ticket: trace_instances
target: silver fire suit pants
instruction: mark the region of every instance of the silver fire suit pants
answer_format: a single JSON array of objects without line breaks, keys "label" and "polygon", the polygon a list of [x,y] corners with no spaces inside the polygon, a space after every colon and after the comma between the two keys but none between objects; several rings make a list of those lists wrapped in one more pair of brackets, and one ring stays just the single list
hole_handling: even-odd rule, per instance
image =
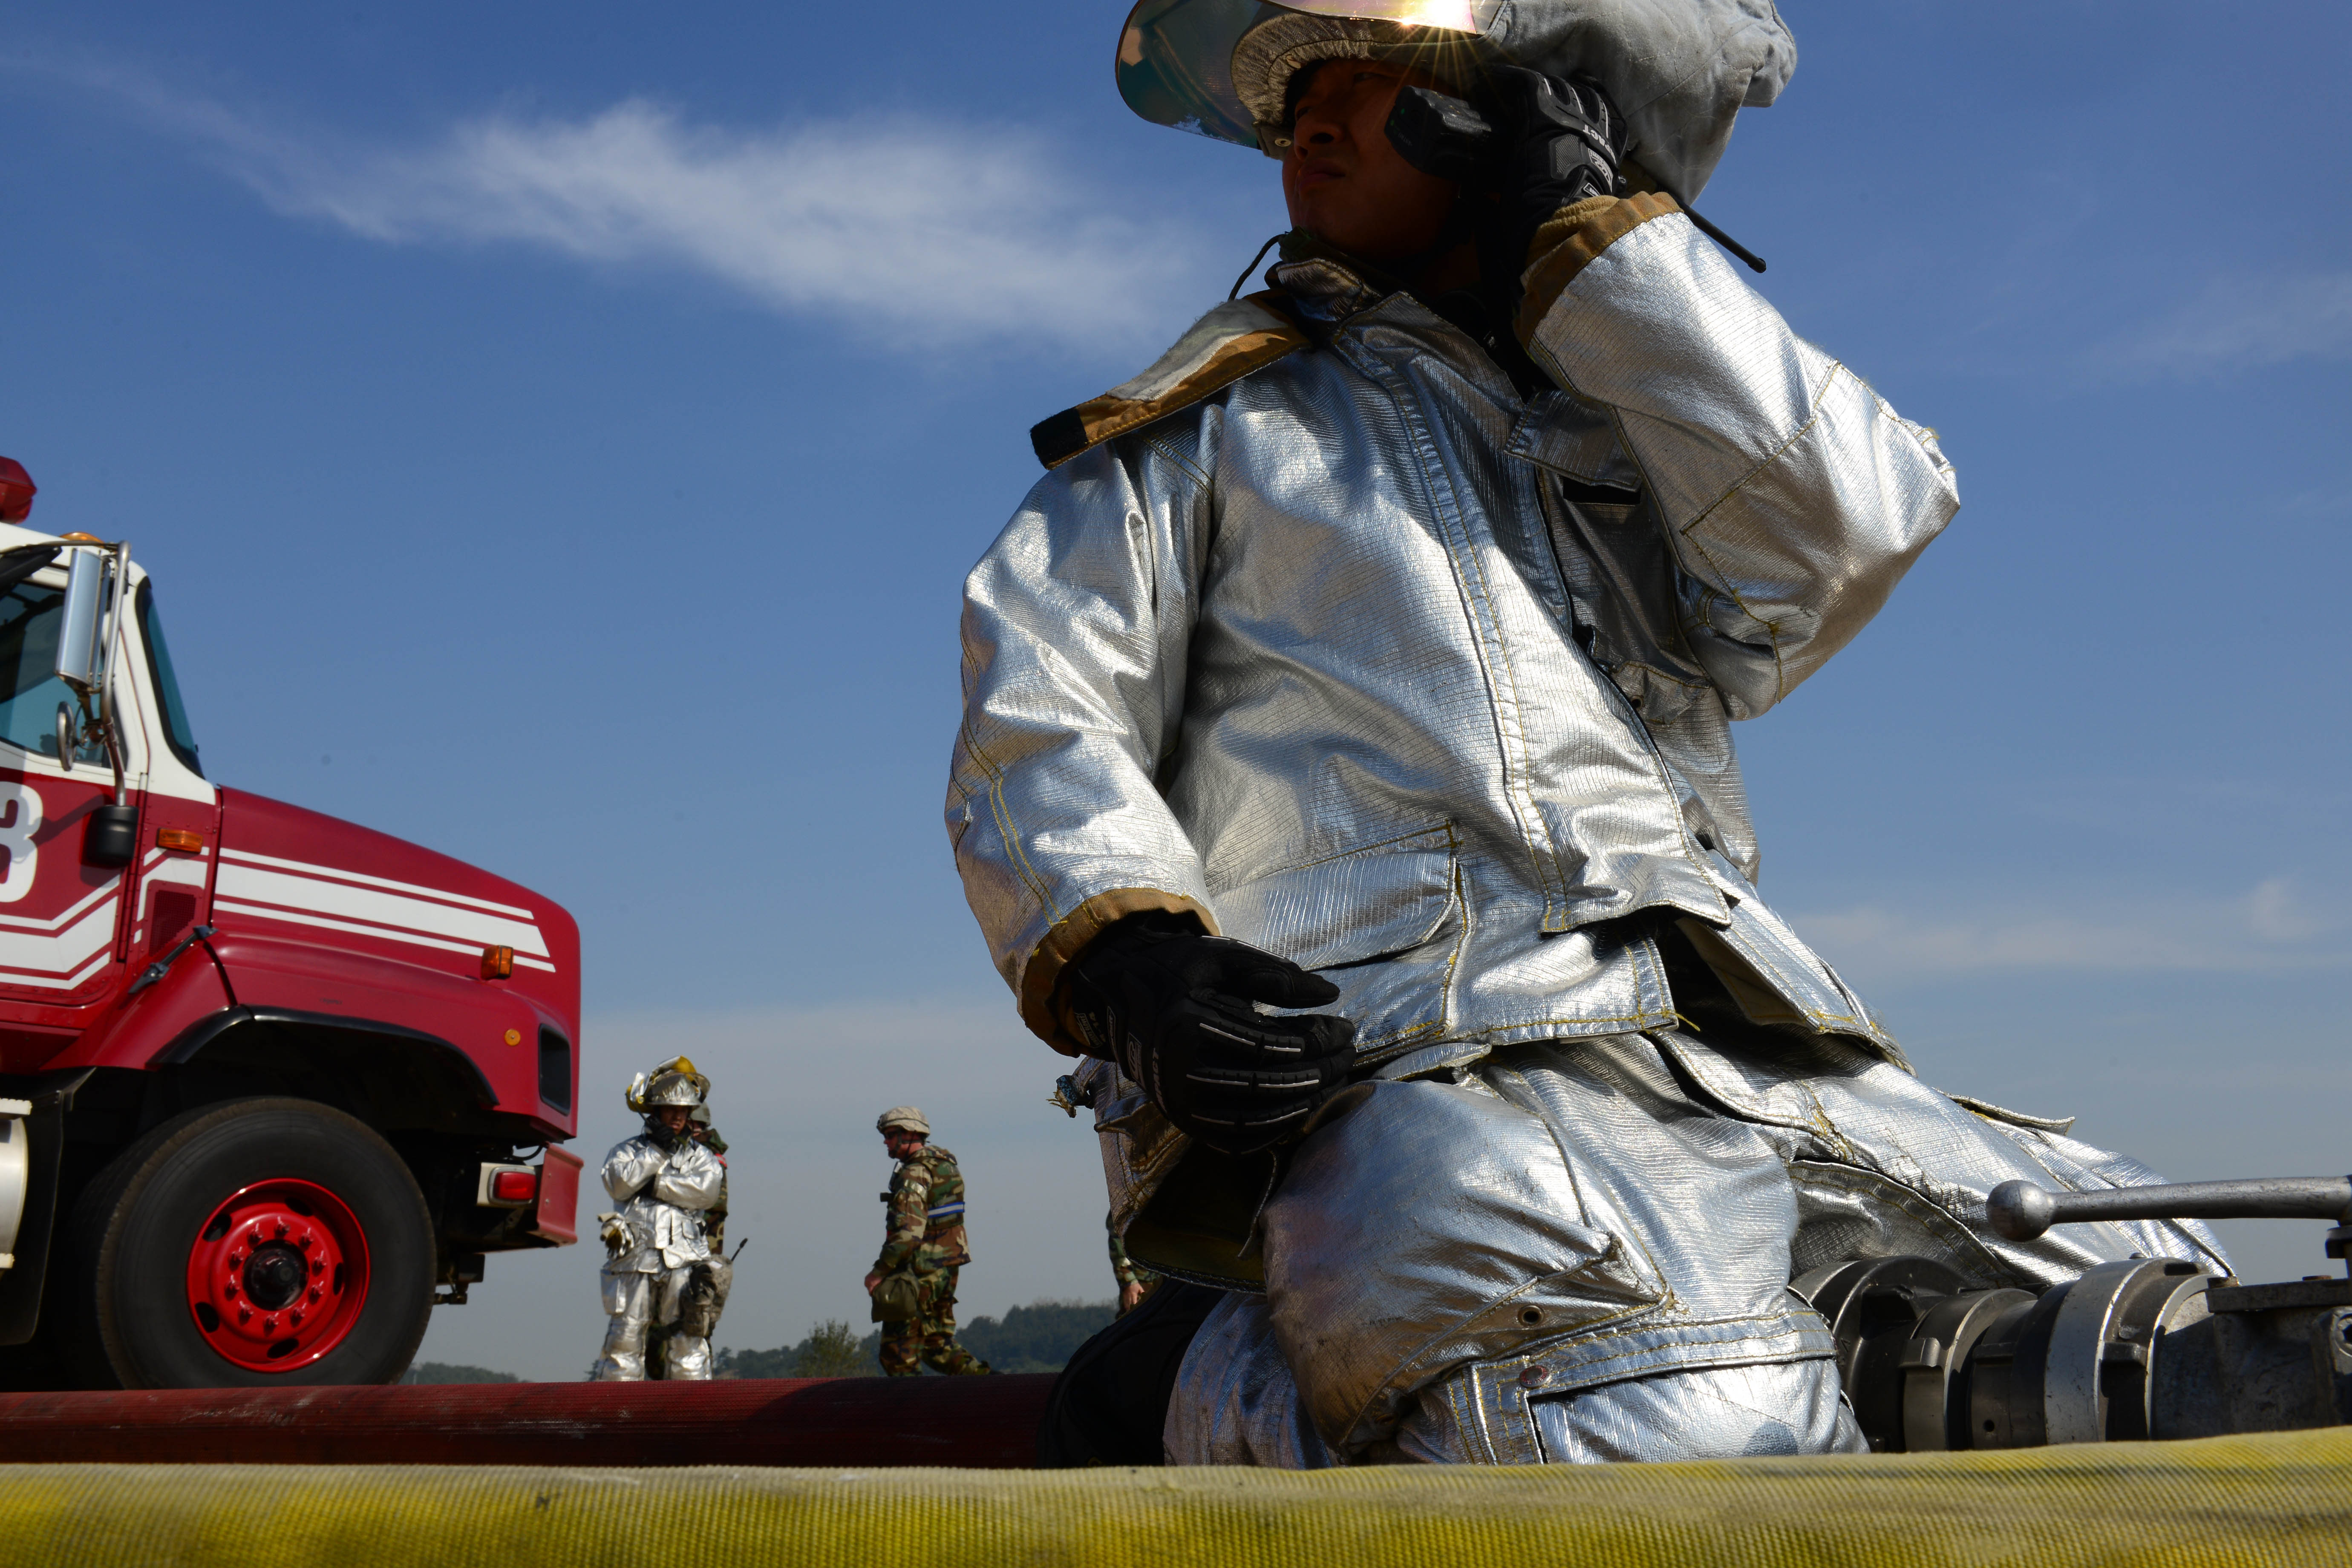
[{"label": "silver fire suit pants", "polygon": [[2075,1191],[2156,1182],[2141,1164],[2074,1141],[2055,1123],[1948,1098],[1865,1050],[1833,1037],[1750,1037],[1737,1046],[1671,1030],[1507,1047],[1445,1079],[1357,1085],[1300,1146],[1262,1217],[1266,1294],[1229,1296],[1202,1326],[1181,1364],[1164,1433],[1168,1462],[1309,1467],[1363,1462],[1586,1462],[1857,1452],[1865,1446],[1842,1394],[1826,1324],[1788,1286],[1808,1271],[1856,1258],[1918,1254],[1947,1263],[1974,1285],[2042,1288],[2136,1253],[2227,1268],[2209,1232],[2191,1222],[2066,1225],[2023,1245],[1997,1237],[1985,1222],[1986,1194],[2012,1177]]},{"label": "silver fire suit pants", "polygon": [[[693,1278],[694,1265],[648,1271],[601,1270],[603,1300],[609,1321],[602,1353],[591,1371],[592,1381],[637,1381],[646,1378],[645,1352],[649,1327],[656,1322],[667,1327],[679,1323],[683,1294]],[[669,1380],[709,1380],[712,1374],[712,1352],[708,1338],[674,1331],[665,1342],[663,1375]]]}]

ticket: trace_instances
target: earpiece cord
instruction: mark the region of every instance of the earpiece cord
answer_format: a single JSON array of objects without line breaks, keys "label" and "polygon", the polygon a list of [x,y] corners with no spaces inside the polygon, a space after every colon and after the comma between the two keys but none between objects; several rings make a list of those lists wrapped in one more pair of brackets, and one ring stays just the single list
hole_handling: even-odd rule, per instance
[{"label": "earpiece cord", "polygon": [[1260,262],[1284,237],[1284,234],[1278,233],[1265,241],[1235,280],[1228,295],[1228,302],[1237,298],[1244,283],[1247,282]]}]

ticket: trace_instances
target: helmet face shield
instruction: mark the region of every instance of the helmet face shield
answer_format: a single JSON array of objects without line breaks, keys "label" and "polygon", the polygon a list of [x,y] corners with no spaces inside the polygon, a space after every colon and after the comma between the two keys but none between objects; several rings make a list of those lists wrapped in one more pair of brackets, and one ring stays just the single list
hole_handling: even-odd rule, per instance
[{"label": "helmet face shield", "polygon": [[690,1109],[703,1104],[703,1092],[694,1079],[687,1075],[670,1072],[656,1077],[640,1096],[642,1102],[648,1110],[673,1107]]},{"label": "helmet face shield", "polygon": [[680,1057],[669,1063],[635,1076],[624,1097],[629,1110],[646,1115],[663,1105],[704,1106],[711,1089],[709,1079],[696,1070],[689,1059]]},{"label": "helmet face shield", "polygon": [[1259,0],[1139,0],[1122,29],[1116,67],[1118,88],[1130,109],[1148,121],[1222,141],[1276,153],[1263,144],[1259,125],[1232,79],[1235,47],[1253,27],[1285,13],[1475,37],[1484,34],[1502,8],[1503,0],[1290,0],[1280,6]]}]

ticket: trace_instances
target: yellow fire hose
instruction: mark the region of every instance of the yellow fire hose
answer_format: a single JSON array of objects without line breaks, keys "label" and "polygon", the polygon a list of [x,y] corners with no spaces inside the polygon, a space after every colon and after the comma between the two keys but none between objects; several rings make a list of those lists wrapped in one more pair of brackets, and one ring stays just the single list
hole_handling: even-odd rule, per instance
[{"label": "yellow fire hose", "polygon": [[581,1469],[423,1467],[0,1465],[0,1563],[79,1568],[127,1564],[233,1568],[509,1568],[849,1563],[930,1568],[968,1564],[1120,1568],[1330,1564],[1347,1568],[1696,1564],[1725,1568],[2029,1564],[2352,1564],[2352,1433],[2341,1429],[2162,1444],[2082,1446],[1978,1454],[1492,1470],[1406,1468],[1297,1473],[1197,1469],[1024,1472],[899,1469]]}]

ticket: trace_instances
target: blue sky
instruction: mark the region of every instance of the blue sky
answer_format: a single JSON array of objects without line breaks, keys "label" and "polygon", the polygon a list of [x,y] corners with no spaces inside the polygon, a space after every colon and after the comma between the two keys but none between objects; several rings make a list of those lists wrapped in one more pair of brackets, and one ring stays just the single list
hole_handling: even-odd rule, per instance
[{"label": "blue sky", "polygon": [[[859,1310],[884,1163],[869,1127],[883,1104],[924,1102],[970,1170],[976,1209],[967,1310],[1106,1291],[1091,1139],[1040,1103],[1059,1064],[1019,1030],[960,896],[939,819],[955,703],[959,580],[1034,479],[1027,426],[1132,374],[1224,289],[1282,215],[1270,163],[1135,121],[1110,87],[1118,5],[1034,0],[982,8],[10,5],[0,30],[0,446],[42,484],[37,524],[128,536],[152,572],[213,776],[414,837],[559,897],[584,929],[590,1156],[626,1130],[619,1082],[677,1048],[714,1068],[750,1253],[721,1341],[766,1346]],[[1772,898],[1885,1013],[1932,1082],[2033,1112],[2081,1114],[2083,1134],[2184,1177],[2344,1170],[2347,743],[2339,659],[2352,350],[2352,144],[2339,121],[2352,14],[2338,5],[1792,3],[1801,65],[1779,106],[1746,115],[1702,207],[1772,265],[1761,286],[1794,323],[1944,437],[1965,507],[1874,626],[1807,689],[1741,734]],[[578,1249],[494,1263],[475,1304],[438,1313],[425,1353],[565,1377],[593,1354],[593,1257]],[[2319,1267],[2315,1233],[2250,1225],[2234,1233],[2248,1268],[2293,1276]]]}]

